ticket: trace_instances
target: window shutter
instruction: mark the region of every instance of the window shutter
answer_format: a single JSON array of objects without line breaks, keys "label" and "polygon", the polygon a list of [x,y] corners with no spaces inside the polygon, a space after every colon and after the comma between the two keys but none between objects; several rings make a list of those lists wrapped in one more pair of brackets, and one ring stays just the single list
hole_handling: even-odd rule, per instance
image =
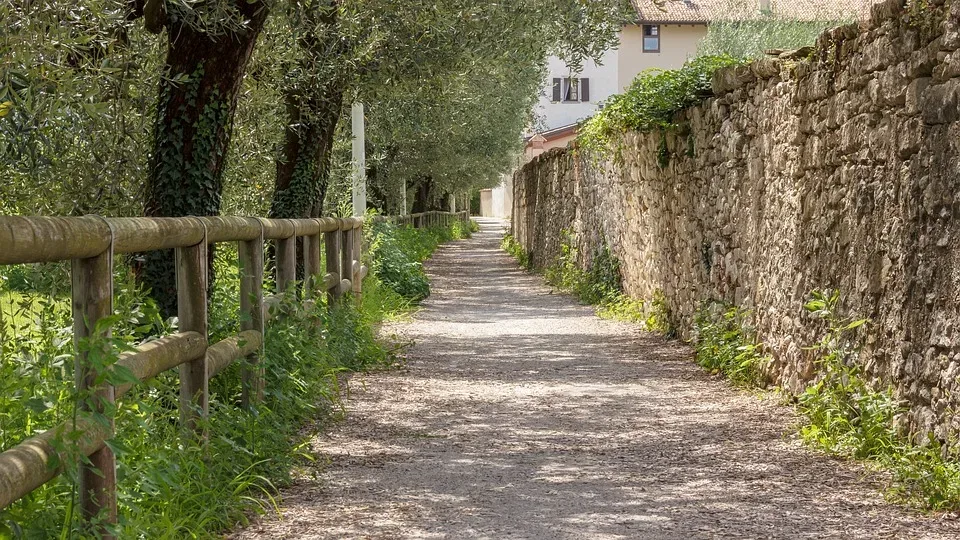
[{"label": "window shutter", "polygon": [[561,101],[561,78],[553,78],[553,87],[552,94],[553,92],[553,97],[552,101],[557,102]]},{"label": "window shutter", "polygon": [[590,102],[589,91],[589,78],[580,78],[580,98],[582,102]]}]

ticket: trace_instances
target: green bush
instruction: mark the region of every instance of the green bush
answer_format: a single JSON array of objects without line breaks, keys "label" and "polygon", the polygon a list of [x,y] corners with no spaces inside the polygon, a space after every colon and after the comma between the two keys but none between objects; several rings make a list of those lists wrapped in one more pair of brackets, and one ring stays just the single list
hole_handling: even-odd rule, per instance
[{"label": "green bush", "polygon": [[681,68],[673,70],[650,69],[640,73],[624,93],[611,96],[600,111],[580,126],[578,140],[582,147],[602,154],[609,151],[616,136],[629,130],[648,131],[674,128],[673,117],[679,111],[711,95],[711,79],[714,72],[721,68],[740,63],[729,55],[701,56],[689,61]]},{"label": "green bush", "polygon": [[398,226],[387,221],[370,219],[371,225],[366,229],[369,260],[372,262],[372,269],[382,283],[403,297],[413,302],[417,302],[429,296],[429,282],[423,268],[423,261],[430,257],[440,244],[448,241],[470,237],[476,226],[475,222],[471,221],[467,225],[458,221],[452,222],[450,226],[443,226],[417,229],[407,226]]}]

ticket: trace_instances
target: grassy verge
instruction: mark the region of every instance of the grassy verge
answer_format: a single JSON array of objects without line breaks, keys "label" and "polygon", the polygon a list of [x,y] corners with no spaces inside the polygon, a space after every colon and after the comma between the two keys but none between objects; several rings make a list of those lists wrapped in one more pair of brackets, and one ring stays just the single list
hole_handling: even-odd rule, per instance
[{"label": "grassy verge", "polygon": [[[179,384],[175,373],[168,372],[135,388],[121,400],[116,411],[116,437],[110,441],[118,460],[120,521],[116,531],[120,538],[217,538],[224,531],[245,523],[251,514],[271,510],[277,490],[291,481],[292,470],[314,464],[304,426],[338,416],[341,373],[387,368],[395,362],[394,345],[378,339],[375,328],[383,321],[407,311],[430,292],[421,264],[441,242],[469,235],[470,229],[459,224],[449,228],[415,230],[384,225],[367,227],[367,265],[372,269],[364,284],[363,304],[359,309],[349,301],[330,309],[322,302],[309,312],[292,299],[285,300],[285,308],[296,316],[275,318],[269,325],[261,360],[265,373],[265,399],[252,414],[239,409],[241,381],[239,365],[232,365],[210,382],[209,442],[201,447],[182,438],[178,423]],[[0,290],[0,447],[5,449],[68,418],[80,399],[73,391],[73,351],[69,300],[62,279],[51,283],[33,280],[37,272],[19,267]],[[67,464],[66,473],[0,512],[0,538],[89,537],[72,505],[77,501],[75,465]],[[119,347],[131,346],[172,330],[171,321],[162,320],[151,300],[136,285],[126,269],[118,265],[113,339]],[[210,305],[211,340],[238,331],[235,253],[224,248],[216,261],[219,278]]]},{"label": "grassy verge", "polygon": [[[655,291],[652,298],[647,300],[632,298],[623,291],[619,262],[605,244],[595,253],[588,270],[579,268],[577,251],[572,242],[572,235],[565,231],[561,243],[561,253],[554,263],[544,269],[543,276],[548,283],[575,296],[582,303],[597,306],[597,314],[601,317],[639,323],[649,330],[669,335],[673,334],[670,311],[661,291]],[[529,255],[511,234],[504,237],[501,247],[519,261],[521,266],[527,269],[532,268]]]},{"label": "grassy verge", "polygon": [[892,479],[888,492],[892,498],[925,510],[960,510],[960,456],[956,445],[937,440],[930,434],[923,440],[913,440],[896,428],[895,419],[906,410],[890,386],[880,388],[866,379],[856,360],[857,344],[862,338],[858,335],[869,324],[866,320],[843,316],[839,310],[840,294],[836,291],[814,291],[804,308],[827,326],[824,336],[813,348],[818,356],[818,380],[807,388],[798,398],[798,409],[805,420],[800,432],[803,440],[812,446],[841,457],[864,460],[878,469],[889,472]]},{"label": "grassy verge", "polygon": [[[811,317],[825,326],[825,333],[820,341],[807,349],[816,355],[817,379],[794,400],[801,419],[799,434],[807,445],[839,457],[863,461],[872,468],[890,474],[888,494],[892,500],[923,510],[960,510],[960,455],[955,448],[931,437],[918,443],[897,429],[895,419],[906,410],[889,386],[881,388],[867,379],[856,361],[861,331],[869,325],[867,320],[842,316],[839,311],[840,296],[837,291],[814,291],[804,307]],[[721,373],[740,386],[760,388],[764,384],[763,367],[769,359],[747,323],[748,313],[734,306],[711,304],[702,309],[695,322],[697,362],[711,371]]]}]

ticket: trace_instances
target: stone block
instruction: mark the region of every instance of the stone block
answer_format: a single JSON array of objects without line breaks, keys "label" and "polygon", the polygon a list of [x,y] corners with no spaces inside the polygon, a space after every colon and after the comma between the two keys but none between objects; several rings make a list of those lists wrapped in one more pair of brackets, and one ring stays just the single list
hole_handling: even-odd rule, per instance
[{"label": "stone block", "polygon": [[909,115],[918,115],[921,111],[921,104],[924,92],[931,83],[931,78],[924,77],[913,80],[908,84],[905,95],[905,103],[904,112]]},{"label": "stone block", "polygon": [[960,79],[951,79],[940,84],[927,87],[921,97],[920,112],[925,123],[932,125],[949,123],[960,119],[960,99]]}]

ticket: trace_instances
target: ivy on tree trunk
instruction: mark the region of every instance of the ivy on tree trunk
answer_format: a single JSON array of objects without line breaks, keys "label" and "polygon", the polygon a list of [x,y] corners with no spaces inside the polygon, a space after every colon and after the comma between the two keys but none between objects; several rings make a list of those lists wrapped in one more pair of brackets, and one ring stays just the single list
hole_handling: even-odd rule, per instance
[{"label": "ivy on tree trunk", "polygon": [[[205,216],[219,214],[222,194],[222,175],[241,82],[258,36],[264,25],[268,10],[263,1],[234,0],[234,7],[246,22],[241,28],[223,31],[215,35],[186,23],[185,18],[170,16],[167,25],[169,39],[164,76],[160,81],[153,135],[153,149],[150,172],[145,188],[144,215],[149,216]],[[156,251],[146,254],[142,281],[150,289],[162,312],[168,316],[176,313],[176,293],[173,251]]]}]

